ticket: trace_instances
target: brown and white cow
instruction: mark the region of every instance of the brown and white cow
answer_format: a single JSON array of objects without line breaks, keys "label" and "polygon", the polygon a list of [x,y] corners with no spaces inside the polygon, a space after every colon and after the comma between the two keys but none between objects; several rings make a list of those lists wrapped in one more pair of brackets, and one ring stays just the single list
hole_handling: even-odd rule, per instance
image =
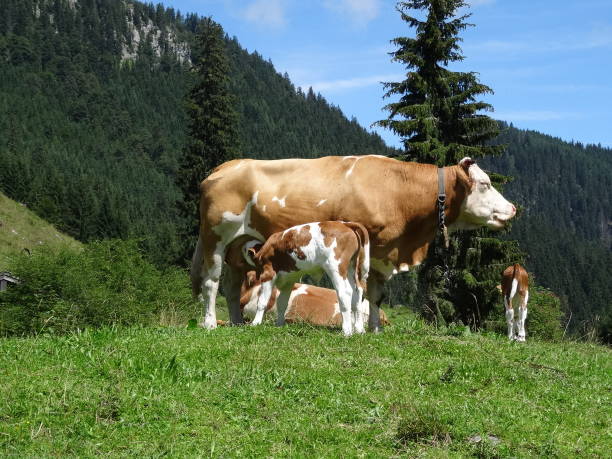
[{"label": "brown and white cow", "polygon": [[[508,338],[520,341],[525,341],[526,337],[525,330],[525,322],[527,315],[527,303],[529,295],[528,288],[528,272],[518,263],[506,268],[503,272],[502,276],[501,289],[504,300],[508,330]],[[520,300],[518,310],[518,320],[514,321],[514,313],[513,300],[517,293]],[[513,335],[516,329],[517,335]]]},{"label": "brown and white cow", "polygon": [[[207,306],[202,325],[207,328],[216,328],[215,300],[228,247],[239,238],[252,238],[264,241],[273,233],[306,222],[333,220],[356,221],[365,225],[370,237],[372,260],[367,292],[371,310],[377,310],[384,282],[394,274],[421,263],[437,230],[438,171],[436,166],[404,162],[380,156],[349,156],[264,161],[247,159],[230,161],[221,165],[201,183],[200,218],[200,234],[192,262],[191,276],[193,293]],[[464,158],[458,165],[445,167],[443,173],[446,198],[445,217],[449,229],[473,229],[483,226],[500,230],[515,214],[515,208],[492,187],[489,177],[470,158]],[[245,272],[228,260],[229,268],[225,277],[225,291],[232,323],[240,323],[239,294]],[[370,313],[370,328],[378,330],[378,314]]]},{"label": "brown and white cow", "polygon": [[[296,283],[292,289],[285,314],[285,322],[290,323],[304,323],[317,326],[332,327],[339,327],[343,324],[337,295],[335,290],[306,284]],[[254,318],[256,312],[258,295],[261,283],[256,278],[254,271],[248,273],[241,292],[240,306],[243,316],[250,319]],[[277,315],[276,300],[280,292],[275,288],[272,294],[272,301],[266,305],[266,314]],[[362,302],[362,310],[364,325],[367,323],[369,315],[369,301],[365,298]],[[390,323],[384,311],[380,308],[380,324],[389,325]]]},{"label": "brown and white cow", "polygon": [[281,290],[277,300],[277,325],[285,325],[285,315],[293,285],[307,274],[316,278],[325,273],[331,281],[338,297],[342,319],[342,328],[345,336],[349,336],[354,332],[365,333],[362,309],[363,290],[366,286],[370,261],[368,232],[363,225],[353,222],[325,221],[298,225],[277,233],[272,234],[261,248],[252,247],[247,249],[254,264],[261,285],[258,295],[257,311],[251,325],[257,325],[262,322],[264,312],[272,297],[274,286]]}]

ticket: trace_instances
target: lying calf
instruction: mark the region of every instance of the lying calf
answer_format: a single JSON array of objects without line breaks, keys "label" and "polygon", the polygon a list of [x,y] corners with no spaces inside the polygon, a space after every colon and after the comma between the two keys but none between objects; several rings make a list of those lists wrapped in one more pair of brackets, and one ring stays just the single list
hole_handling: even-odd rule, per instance
[{"label": "lying calf", "polygon": [[[285,320],[289,323],[306,323],[317,326],[338,327],[343,323],[337,295],[334,290],[306,284],[296,283],[292,288],[285,314]],[[256,278],[255,271],[247,272],[245,281],[241,289],[240,306],[243,316],[252,319],[256,314],[258,294],[261,284]],[[271,296],[271,300],[266,306],[265,313],[276,315],[277,311],[276,300],[280,292],[275,287]],[[363,299],[362,306],[364,325],[368,323],[369,313],[369,303],[367,299]],[[379,309],[381,325],[387,325],[391,324],[383,310]]]},{"label": "lying calf", "polygon": [[342,328],[345,335],[350,336],[354,331],[361,334],[365,332],[361,303],[369,270],[370,259],[369,252],[369,237],[366,229],[360,223],[327,221],[299,225],[271,235],[259,250],[255,247],[248,248],[247,252],[255,266],[258,279],[261,283],[253,326],[261,323],[266,307],[270,302],[274,287],[278,287],[280,292],[277,302],[277,324],[281,325],[285,323],[285,315],[292,287],[304,275],[320,276],[323,272],[328,275],[336,291],[342,317]]}]

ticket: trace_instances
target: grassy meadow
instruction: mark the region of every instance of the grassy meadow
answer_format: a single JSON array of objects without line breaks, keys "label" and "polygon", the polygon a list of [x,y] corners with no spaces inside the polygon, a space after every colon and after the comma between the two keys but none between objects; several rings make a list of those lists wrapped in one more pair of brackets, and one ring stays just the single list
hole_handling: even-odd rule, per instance
[{"label": "grassy meadow", "polygon": [[279,328],[273,326],[220,328],[212,332],[188,327],[104,328],[65,335],[0,339],[0,456],[205,456],[390,457],[404,455],[426,457],[605,457],[612,446],[610,391],[612,371],[611,350],[595,344],[568,342],[508,342],[503,336],[471,333],[462,328],[435,330],[408,314],[390,313],[394,324],[381,333],[343,338],[338,331],[295,325]]}]

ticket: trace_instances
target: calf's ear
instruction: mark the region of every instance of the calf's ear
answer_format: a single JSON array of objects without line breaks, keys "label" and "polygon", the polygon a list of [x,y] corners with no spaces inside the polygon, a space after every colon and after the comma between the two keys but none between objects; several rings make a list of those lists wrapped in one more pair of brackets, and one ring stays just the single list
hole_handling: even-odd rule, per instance
[{"label": "calf's ear", "polygon": [[469,167],[476,163],[477,162],[468,157],[464,157],[463,159],[459,161],[459,165],[464,169],[466,173],[468,173]]}]

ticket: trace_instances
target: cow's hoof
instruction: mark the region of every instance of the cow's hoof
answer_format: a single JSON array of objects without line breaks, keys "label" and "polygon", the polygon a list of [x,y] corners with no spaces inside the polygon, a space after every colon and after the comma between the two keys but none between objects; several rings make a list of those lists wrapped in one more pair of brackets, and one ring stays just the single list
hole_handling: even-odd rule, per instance
[{"label": "cow's hoof", "polygon": [[215,320],[214,322],[205,320],[204,321],[199,323],[199,325],[200,327],[208,330],[212,330],[216,328],[217,328],[217,323]]},{"label": "cow's hoof", "polygon": [[516,341],[521,342],[525,342],[526,340],[527,339],[523,336],[518,336],[516,339]]}]

